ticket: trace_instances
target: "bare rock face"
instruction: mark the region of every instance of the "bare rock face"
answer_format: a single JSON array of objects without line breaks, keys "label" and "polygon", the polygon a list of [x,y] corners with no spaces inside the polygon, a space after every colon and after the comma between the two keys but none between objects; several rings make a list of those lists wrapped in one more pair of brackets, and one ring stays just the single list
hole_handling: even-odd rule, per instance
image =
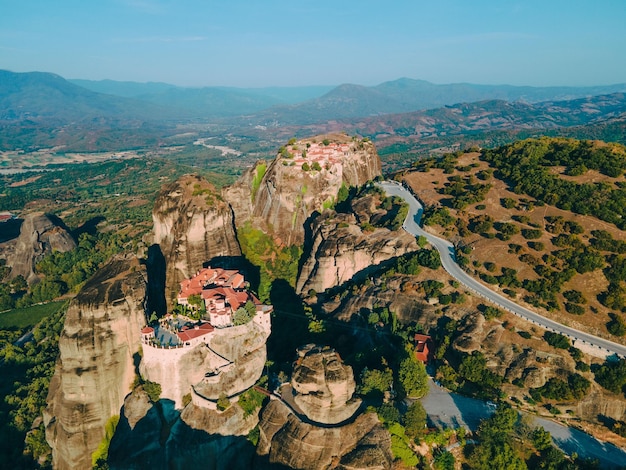
[{"label": "bare rock face", "polygon": [[352,423],[337,427],[319,427],[302,422],[281,402],[272,400],[264,409],[259,426],[260,437],[256,452],[260,455],[268,456],[270,464],[278,464],[295,469],[312,469],[329,468],[352,469],[389,469],[392,463],[391,438],[378,419],[375,413],[369,413],[358,416]]},{"label": "bare rock face", "polygon": [[485,317],[479,312],[474,312],[463,318],[460,327],[460,334],[454,342],[453,345],[456,350],[467,353],[471,353],[474,351],[480,351],[482,343],[486,335],[485,326]]},{"label": "bare rock face", "polygon": [[64,327],[59,341],[60,357],[50,386],[44,418],[46,426],[46,438],[53,450],[53,464],[55,469],[91,468],[91,454],[95,451],[103,437],[105,424],[110,417],[118,414],[135,376],[135,358],[140,348],[140,337],[137,332],[145,323],[144,305],[146,284],[144,270],[137,259],[129,257],[116,257],[96,273],[84,286],[68,308]]},{"label": "bare rock face", "polygon": [[186,175],[164,187],[157,198],[153,211],[154,233],[154,243],[159,245],[166,262],[166,300],[171,303],[179,289],[179,283],[184,279],[189,278],[203,267],[203,263],[217,256],[241,256],[241,251],[235,235],[232,210],[228,204],[223,201],[218,191],[206,179],[193,175]]},{"label": "bare rock face", "polygon": [[352,398],[356,387],[351,366],[343,365],[338,354],[330,348],[322,348],[311,344],[298,350],[299,358],[293,372],[291,384],[294,392],[294,402],[309,419],[318,423],[331,424],[337,424],[353,416],[361,404],[361,400]]},{"label": "bare rock face", "polygon": [[582,400],[576,405],[576,414],[581,416],[584,419],[595,420],[600,416],[608,417],[617,421],[622,421],[626,420],[626,402],[620,397],[609,393],[599,387],[593,387],[592,391]]},{"label": "bare rock face", "polygon": [[[378,265],[388,260],[419,249],[415,237],[403,230],[391,230],[389,228],[373,226],[370,222],[380,215],[372,207],[372,211],[358,211],[360,204],[371,202],[372,197],[366,197],[353,203],[353,212],[348,214],[326,211],[314,218],[311,224],[311,241],[306,244],[310,249],[297,280],[296,289],[297,293],[306,293],[312,289],[319,293],[351,279],[358,273],[363,274],[378,269]],[[366,231],[361,226],[368,226]]]},{"label": "bare rock face", "polygon": [[[210,400],[216,401],[222,393],[233,396],[253,386],[262,374],[266,359],[266,345],[267,333],[253,321],[244,325],[220,329],[213,332],[208,347],[203,343],[191,348],[186,348],[167,350],[144,345],[140,369],[141,374],[145,379],[161,384],[162,390],[161,397],[171,400],[177,408],[182,408],[183,396],[194,390],[195,394]],[[219,368],[220,374],[207,379],[204,375]]]},{"label": "bare rock face", "polygon": [[329,204],[335,201],[342,184],[348,186],[359,186],[381,174],[381,162],[372,143],[347,136],[343,134],[334,134],[299,141],[286,146],[269,165],[262,161],[242,176],[238,182],[223,191],[224,197],[231,205],[235,213],[237,226],[242,226],[246,221],[272,235],[282,245],[302,244],[304,240],[304,223],[314,211],[322,211],[325,204]]},{"label": "bare rock face", "polygon": [[22,275],[30,284],[39,280],[34,273],[34,267],[45,255],[54,251],[65,252],[70,251],[77,247],[72,236],[59,218],[49,214],[33,213],[25,216],[20,229],[20,234],[15,243],[14,251],[8,256],[7,264],[12,267],[11,277]]}]

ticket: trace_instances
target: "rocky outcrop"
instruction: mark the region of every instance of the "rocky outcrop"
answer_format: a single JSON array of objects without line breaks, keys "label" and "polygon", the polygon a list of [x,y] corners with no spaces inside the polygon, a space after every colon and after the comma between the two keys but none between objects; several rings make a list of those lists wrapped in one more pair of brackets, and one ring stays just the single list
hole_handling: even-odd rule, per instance
[{"label": "rocky outcrop", "polygon": [[232,210],[228,204],[224,202],[218,191],[207,180],[195,175],[187,175],[164,187],[157,198],[153,211],[154,233],[154,243],[159,246],[166,262],[166,287],[165,297],[170,306],[179,290],[179,282],[195,274],[210,259],[220,256],[241,256],[241,251],[235,233]]},{"label": "rocky outcrop", "polygon": [[327,424],[337,424],[353,416],[361,404],[361,400],[352,397],[355,391],[355,382],[351,367],[343,364],[338,354],[332,348],[322,348],[313,345],[309,345],[298,350],[299,357],[292,374],[291,387],[293,391],[293,399],[298,408],[313,422]]},{"label": "rocky outcrop", "polygon": [[34,272],[35,265],[47,254],[54,251],[65,252],[73,250],[76,246],[75,240],[60,219],[54,215],[39,213],[33,213],[25,216],[20,229],[20,234],[16,241],[12,252],[7,257],[7,265],[11,266],[11,277],[22,275],[30,285],[38,280]]},{"label": "rocky outcrop", "polygon": [[392,460],[390,435],[379,421],[375,412],[354,416],[362,402],[353,398],[355,384],[351,367],[343,365],[337,353],[332,348],[308,345],[298,349],[298,358],[294,367],[291,384],[281,388],[282,400],[271,400],[264,410],[259,424],[260,436],[256,452],[261,456],[267,456],[270,464],[278,464],[297,469],[339,468],[344,469],[379,469],[390,468]]},{"label": "rocky outcrop", "polygon": [[[381,211],[375,208],[371,196],[353,203],[355,212],[343,214],[328,210],[314,218],[310,225],[311,240],[307,242],[306,258],[297,280],[296,289],[297,293],[307,293],[312,289],[319,292],[341,284],[353,278],[357,273],[364,275],[377,269],[380,263],[419,249],[415,237],[403,230],[391,230],[383,226],[377,227],[371,223]],[[357,211],[359,205],[367,203],[372,211]]]},{"label": "rocky outcrop", "polygon": [[247,172],[233,185],[223,190],[224,197],[231,205],[235,213],[237,226],[241,226],[247,221],[269,233],[282,245],[302,244],[304,240],[304,223],[314,211],[322,211],[325,206],[334,202],[342,185],[351,186],[359,186],[381,174],[381,162],[372,143],[340,134],[334,134],[298,141],[285,147],[270,164],[261,162]]},{"label": "rocky outcrop", "polygon": [[[147,380],[161,384],[162,390],[161,397],[172,400],[177,408],[182,408],[183,396],[192,393],[200,399],[216,401],[222,393],[230,397],[252,387],[262,374],[266,359],[266,346],[267,332],[253,321],[244,325],[219,329],[213,332],[208,346],[202,343],[194,347],[174,349],[162,349],[144,344],[140,373]],[[215,371],[220,371],[215,375],[205,376]]]},{"label": "rocky outcrop", "polygon": [[59,344],[59,361],[49,388],[48,403],[44,416],[46,427],[46,438],[53,450],[53,464],[55,469],[91,468],[91,454],[95,451],[103,437],[105,424],[110,417],[118,414],[135,376],[135,363],[140,345],[139,329],[145,324],[144,304],[146,284],[144,269],[134,257],[117,257],[102,268],[88,281],[69,306]]},{"label": "rocky outcrop", "polygon": [[391,468],[392,458],[390,435],[379,421],[375,413],[368,413],[358,416],[352,423],[339,427],[319,427],[302,422],[280,401],[270,401],[263,412],[259,426],[260,437],[256,453],[268,457],[271,464],[278,464],[295,469],[313,469],[328,468],[351,469],[384,469]]},{"label": "rocky outcrop", "polygon": [[576,414],[585,419],[593,421],[600,417],[607,418],[618,421],[626,421],[626,402],[620,395],[612,395],[605,390],[595,386],[588,395],[576,405]]}]

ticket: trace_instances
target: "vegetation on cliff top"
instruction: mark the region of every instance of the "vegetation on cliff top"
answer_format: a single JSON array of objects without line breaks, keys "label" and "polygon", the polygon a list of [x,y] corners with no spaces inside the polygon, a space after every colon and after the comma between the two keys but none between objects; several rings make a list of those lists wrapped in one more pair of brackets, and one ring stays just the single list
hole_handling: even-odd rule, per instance
[{"label": "vegetation on cliff top", "polygon": [[262,231],[252,226],[251,222],[247,221],[237,231],[238,239],[243,253],[250,262],[256,266],[260,267],[260,283],[258,287],[258,294],[261,301],[266,302],[269,298],[272,283],[277,279],[283,279],[294,288],[298,271],[298,262],[302,253],[302,248],[296,245],[281,247],[277,245],[273,238]]}]

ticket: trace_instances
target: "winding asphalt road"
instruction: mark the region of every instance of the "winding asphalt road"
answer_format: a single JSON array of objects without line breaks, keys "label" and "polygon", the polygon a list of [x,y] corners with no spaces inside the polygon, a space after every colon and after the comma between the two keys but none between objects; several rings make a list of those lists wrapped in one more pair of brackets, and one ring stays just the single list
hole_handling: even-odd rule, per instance
[{"label": "winding asphalt road", "polygon": [[409,205],[409,212],[403,226],[406,231],[416,236],[420,235],[426,237],[430,244],[436,248],[440,254],[443,267],[449,274],[469,290],[510,312],[545,329],[564,335],[577,342],[592,346],[589,353],[596,349],[595,354],[602,358],[614,354],[626,358],[626,346],[578,330],[561,324],[528,309],[493,291],[463,271],[455,261],[455,249],[452,243],[424,231],[419,225],[423,209],[421,203],[404,187],[399,183],[392,181],[377,183],[388,195],[402,197]]}]

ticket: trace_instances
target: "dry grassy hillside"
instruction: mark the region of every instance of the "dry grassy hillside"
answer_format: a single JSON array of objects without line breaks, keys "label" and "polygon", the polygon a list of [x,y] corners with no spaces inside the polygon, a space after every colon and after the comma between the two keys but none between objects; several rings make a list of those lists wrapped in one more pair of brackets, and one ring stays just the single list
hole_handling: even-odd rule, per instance
[{"label": "dry grassy hillside", "polygon": [[[444,162],[422,162],[415,171],[406,172],[403,178],[425,205],[425,228],[466,247],[466,269],[473,275],[520,302],[540,310],[542,314],[567,324],[619,342],[624,342],[619,325],[622,321],[623,283],[616,274],[623,262],[625,233],[614,224],[601,220],[594,215],[581,215],[543,202],[526,194],[513,192],[510,182],[498,179],[498,171],[483,160],[479,151],[447,156]],[[626,183],[624,175],[608,176],[595,170],[588,170],[577,176],[568,175],[568,167],[561,165],[547,168],[550,174],[577,184],[596,184],[618,190]],[[602,240],[612,239],[608,246]]]}]

